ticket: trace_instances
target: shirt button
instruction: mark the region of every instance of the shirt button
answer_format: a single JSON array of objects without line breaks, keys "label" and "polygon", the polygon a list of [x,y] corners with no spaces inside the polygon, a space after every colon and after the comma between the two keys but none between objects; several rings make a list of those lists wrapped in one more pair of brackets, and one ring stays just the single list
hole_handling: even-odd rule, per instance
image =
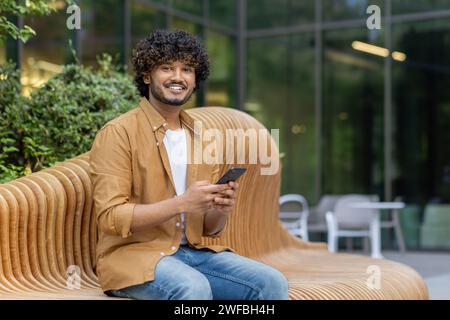
[{"label": "shirt button", "polygon": [[159,146],[159,142],[157,142],[156,145]]},{"label": "shirt button", "polygon": [[171,249],[174,250],[177,248],[174,246],[172,246]]},{"label": "shirt button", "polygon": [[152,128],[155,130],[158,128],[155,126]]},{"label": "shirt button", "polygon": [[163,126],[167,126],[167,123],[164,123]]},{"label": "shirt button", "polygon": [[160,252],[160,255],[163,256],[166,254],[164,252]]},{"label": "shirt button", "polygon": [[178,221],[176,224],[176,227],[180,227],[180,223]]}]

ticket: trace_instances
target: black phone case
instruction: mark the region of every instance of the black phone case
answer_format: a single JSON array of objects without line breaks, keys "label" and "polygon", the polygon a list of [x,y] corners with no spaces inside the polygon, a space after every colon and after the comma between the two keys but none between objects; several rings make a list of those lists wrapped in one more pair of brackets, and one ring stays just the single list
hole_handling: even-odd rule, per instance
[{"label": "black phone case", "polygon": [[235,181],[247,170],[244,168],[232,168],[226,172],[219,180],[216,184],[225,184],[231,181]]}]

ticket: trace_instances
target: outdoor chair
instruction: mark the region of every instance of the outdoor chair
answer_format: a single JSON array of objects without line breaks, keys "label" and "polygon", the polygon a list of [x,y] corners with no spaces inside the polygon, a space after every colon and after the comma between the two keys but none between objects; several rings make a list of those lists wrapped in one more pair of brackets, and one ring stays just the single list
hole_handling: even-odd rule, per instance
[{"label": "outdoor chair", "polygon": [[377,255],[374,249],[377,241],[380,241],[380,223],[378,209],[366,209],[352,208],[351,205],[360,202],[369,202],[378,200],[378,196],[354,195],[346,195],[340,197],[335,206],[334,210],[327,212],[326,217],[328,229],[328,247],[330,252],[337,252],[338,248],[338,241],[340,237],[354,238],[355,237],[369,238],[371,242],[372,257],[377,258]]},{"label": "outdoor chair", "polygon": [[[389,232],[390,230],[389,229],[393,229],[398,247],[401,253],[405,253],[406,251],[406,246],[404,238],[401,224],[399,214],[399,210],[395,209],[396,210],[390,210],[386,219],[381,221],[380,223],[381,229],[388,229]],[[394,202],[402,202],[402,197],[399,196],[395,197]]]},{"label": "outdoor chair", "polygon": [[[93,209],[92,186],[89,171],[89,154],[85,153],[46,169],[15,180],[0,186],[0,299],[118,299],[106,296],[100,288],[94,271],[97,234],[95,213]],[[203,238],[204,243],[229,245],[242,255],[263,262],[280,270],[289,280],[289,299],[428,299],[427,287],[418,273],[408,266],[388,260],[377,260],[367,257],[341,253],[329,253],[325,243],[313,243],[302,240],[289,233],[281,224],[279,218],[280,175],[281,169],[272,175],[261,175],[260,169],[268,165],[259,163],[241,166],[247,167],[247,171],[240,179],[240,188],[235,208],[230,215],[223,234],[217,238]],[[265,140],[271,143],[270,149],[278,158],[278,151],[269,133],[257,120],[245,113],[231,108],[206,107],[187,110],[191,116],[203,122],[203,129],[217,128],[224,133],[226,129],[261,129],[265,135],[258,142]],[[374,289],[370,284],[373,264],[381,268],[380,286]],[[71,285],[78,269],[81,275],[80,289]],[[220,175],[224,173],[232,164],[221,165]],[[248,144],[245,144],[245,153],[248,159]]]},{"label": "outdoor chair", "polygon": [[308,204],[306,200],[302,195],[296,194],[287,194],[281,196],[279,200],[280,210],[279,215],[283,226],[293,235],[301,237],[303,240],[308,241],[308,224],[309,208]]},{"label": "outdoor chair", "polygon": [[336,203],[340,196],[341,195],[332,195],[326,194],[321,196],[317,205],[318,206],[310,207],[308,219],[308,229],[309,233],[327,233],[326,213],[333,210]]}]

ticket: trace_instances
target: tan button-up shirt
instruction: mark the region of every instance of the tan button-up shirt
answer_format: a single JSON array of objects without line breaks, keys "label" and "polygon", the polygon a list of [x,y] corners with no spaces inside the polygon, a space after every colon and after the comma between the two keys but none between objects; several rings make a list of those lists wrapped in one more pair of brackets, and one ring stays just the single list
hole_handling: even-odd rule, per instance
[{"label": "tan button-up shirt", "polygon": [[[152,204],[172,197],[176,195],[168,157],[163,142],[167,124],[165,120],[146,98],[142,98],[138,107],[110,121],[98,131],[90,153],[90,167],[93,184],[94,207],[98,226],[98,241],[96,249],[96,272],[103,291],[119,289],[153,280],[156,265],[163,256],[174,254],[178,249],[182,237],[181,214],[165,222],[146,231],[131,233],[130,230],[135,204]],[[186,235],[189,245],[199,249],[208,248],[216,252],[227,250],[235,251],[231,248],[217,245],[202,246],[204,213],[186,213]],[[219,164],[187,164],[187,189],[193,182],[201,180],[218,181]],[[194,120],[184,111],[180,111],[180,119],[183,127],[187,129],[188,152],[193,160],[193,138],[199,133],[194,131]],[[222,231],[213,236],[218,236]]]}]

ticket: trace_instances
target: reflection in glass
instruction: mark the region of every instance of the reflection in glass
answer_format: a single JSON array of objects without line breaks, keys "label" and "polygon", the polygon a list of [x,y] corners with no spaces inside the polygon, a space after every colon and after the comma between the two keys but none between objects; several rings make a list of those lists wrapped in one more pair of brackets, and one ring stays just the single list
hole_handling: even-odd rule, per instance
[{"label": "reflection in glass", "polygon": [[443,10],[450,10],[450,0],[413,0],[415,1],[407,0],[392,0],[392,10],[393,14],[400,14],[422,12],[426,11]]},{"label": "reflection in glass", "polygon": [[35,30],[37,35],[30,38],[23,48],[21,76],[22,92],[25,95],[29,95],[33,89],[38,88],[54,75],[61,72],[63,64],[73,59],[70,52],[68,40],[70,37],[70,33],[66,26],[66,17],[65,10],[61,10],[48,17],[33,17],[24,19],[24,24],[29,26]]},{"label": "reflection in glass", "polygon": [[370,5],[377,5],[380,9],[382,16],[384,13],[384,0],[358,0],[354,1],[344,0],[323,0],[323,17],[324,21],[343,20],[349,20],[365,18],[369,16],[366,11]]},{"label": "reflection in glass", "polygon": [[282,164],[282,193],[301,193],[308,199],[315,199],[315,182],[314,175],[317,158],[315,147],[314,67],[314,39],[312,34],[297,35],[251,39],[248,43],[248,73],[247,77],[248,89],[246,104],[246,111],[253,115],[269,129],[279,129],[280,151],[284,155],[281,160]]},{"label": "reflection in glass", "polygon": [[444,20],[436,21],[407,23],[395,25],[393,31],[394,45],[406,53],[409,59],[402,63],[393,63],[393,76],[395,116],[395,148],[396,170],[394,179],[395,193],[423,205],[430,201],[437,202],[450,202],[450,152],[448,146],[450,142],[450,95],[448,89],[450,85],[450,23]]},{"label": "reflection in glass", "polygon": [[131,17],[130,16],[131,24],[131,29],[132,45],[134,46],[137,42],[139,40],[148,36],[153,30],[157,29],[164,28],[166,24],[166,15],[162,14],[150,6],[143,4],[139,1],[133,0],[131,3],[130,9]]},{"label": "reflection in glass", "polygon": [[197,36],[201,36],[201,33],[202,29],[200,25],[194,23],[180,18],[174,17],[171,22],[171,29],[176,29],[183,30],[189,33]]},{"label": "reflection in glass", "polygon": [[211,65],[211,71],[207,86],[206,99],[206,105],[211,106],[235,106],[234,95],[235,91],[235,80],[234,82],[235,67],[234,50],[231,38],[216,32],[208,30],[206,40],[206,44]]},{"label": "reflection in glass", "polygon": [[201,0],[171,0],[172,6],[177,9],[194,15],[201,16],[203,15],[203,1]]},{"label": "reflection in glass", "polygon": [[123,61],[124,47],[124,43],[123,32],[124,28],[123,7],[123,1],[111,0],[93,1],[95,0],[83,0],[80,5],[82,16],[81,43],[81,60],[84,65],[95,65],[97,61],[97,56],[103,53],[108,53],[112,55],[116,63]]},{"label": "reflection in glass", "polygon": [[214,0],[209,2],[209,19],[214,22],[220,24],[224,25],[228,27],[235,27],[236,23],[236,0]]},{"label": "reflection in glass", "polygon": [[362,28],[326,32],[324,37],[323,94],[323,177],[323,194],[343,194],[348,193],[377,194],[382,198],[384,190],[383,161],[384,148],[383,139],[383,79],[384,57],[356,50],[352,46],[354,40],[382,47],[382,35],[370,33]]},{"label": "reflection in glass", "polygon": [[[134,0],[130,4],[130,13],[131,35],[131,48],[135,47],[139,41],[147,37],[153,30],[164,28],[166,25],[166,15],[159,12],[150,6],[143,4],[140,1]],[[127,57],[128,66],[128,70],[132,72],[131,61],[131,57]]]},{"label": "reflection in glass", "polygon": [[276,1],[270,0],[247,0],[247,24],[249,29],[253,29],[290,26],[314,22],[315,16],[315,6],[314,1],[281,0]]},{"label": "reflection in glass", "polygon": [[433,21],[396,24],[393,28],[393,45],[405,52],[408,58],[404,63],[394,62],[393,67],[393,126],[394,130],[393,153],[394,162],[393,183],[393,195],[400,196],[407,204],[403,228],[410,247],[425,249],[450,249],[450,223],[448,219],[450,212],[450,152],[448,147],[450,143],[450,96],[448,88],[450,84],[450,22],[443,20],[431,20]]},{"label": "reflection in glass", "polygon": [[411,246],[422,249],[450,249],[450,172],[450,152],[448,147],[450,143],[450,93],[448,89],[450,84],[450,24],[447,19],[422,22],[411,22],[393,26],[393,42],[395,47],[405,52],[408,58],[405,62],[393,64],[394,145],[393,150],[394,161],[393,186],[394,195],[401,196],[408,206],[404,221],[406,237]]}]

